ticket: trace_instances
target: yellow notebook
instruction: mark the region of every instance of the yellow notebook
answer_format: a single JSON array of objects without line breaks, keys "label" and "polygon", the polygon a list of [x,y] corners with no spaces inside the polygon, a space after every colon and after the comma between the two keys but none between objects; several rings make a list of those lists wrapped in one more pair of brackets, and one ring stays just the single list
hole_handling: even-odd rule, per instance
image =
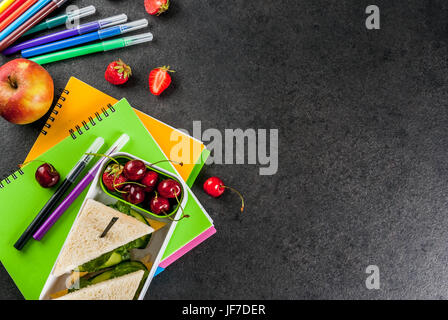
[{"label": "yellow notebook", "polygon": [[[109,105],[113,105],[119,101],[75,78],[71,77],[52,111],[50,116],[27,157],[25,162],[31,161],[47,151],[71,134],[75,135],[77,130],[82,131],[87,120],[85,116],[99,114],[107,110]],[[174,164],[175,169],[187,184],[191,187],[210,153],[205,147],[202,142],[152,117],[134,109],[137,115],[165,155],[171,160],[183,162],[183,166]],[[186,224],[180,221],[177,225],[170,242],[164,254],[160,267],[164,268],[205,240],[216,232],[211,218],[202,210],[209,223],[204,224],[200,232],[188,229]],[[179,143],[183,143],[181,150],[185,150],[184,154],[177,152],[170,152],[174,149],[179,150]]]}]

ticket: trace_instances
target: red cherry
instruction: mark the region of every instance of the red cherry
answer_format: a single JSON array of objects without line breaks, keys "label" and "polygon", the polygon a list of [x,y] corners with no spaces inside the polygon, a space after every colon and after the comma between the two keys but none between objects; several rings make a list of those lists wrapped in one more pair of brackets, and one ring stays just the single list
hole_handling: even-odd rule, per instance
[{"label": "red cherry", "polygon": [[167,213],[170,209],[170,205],[169,200],[163,197],[156,194],[156,195],[151,198],[150,203],[150,208],[152,213],[157,214],[159,215],[163,213]]},{"label": "red cherry", "polygon": [[124,174],[128,179],[133,181],[137,181],[141,180],[144,176],[146,172],[146,166],[143,161],[139,160],[131,160],[126,163],[124,167]]},{"label": "red cherry", "polygon": [[50,188],[54,186],[58,183],[60,179],[60,175],[56,169],[50,164],[46,163],[45,163],[38,167],[38,168],[35,174],[35,178],[40,185],[44,188]]},{"label": "red cherry", "polygon": [[154,171],[148,170],[145,175],[141,181],[142,184],[146,186],[147,187],[143,190],[146,192],[152,192],[154,189],[157,183],[159,175]]},{"label": "red cherry", "polygon": [[157,189],[161,196],[166,198],[169,199],[174,198],[178,198],[180,195],[182,190],[180,185],[177,181],[170,179],[166,179],[159,183]]},{"label": "red cherry", "polygon": [[129,184],[127,184],[123,189],[124,193],[123,194],[123,199],[128,202],[132,204],[138,204],[142,203],[145,199],[145,195],[144,188],[137,185]]},{"label": "red cherry", "polygon": [[120,190],[124,187],[124,183],[127,182],[127,178],[122,174],[121,174],[116,177],[113,175],[106,176],[109,174],[105,173],[103,176],[103,181],[106,187],[111,191],[116,191],[116,189]]},{"label": "red cherry", "polygon": [[123,183],[127,181],[126,177],[122,174],[123,168],[123,166],[116,164],[112,164],[107,167],[102,176],[103,182],[107,189],[111,191],[121,190],[124,186]]},{"label": "red cherry", "polygon": [[225,186],[223,182],[220,178],[216,177],[212,177],[208,179],[204,183],[203,187],[204,191],[211,196],[216,198],[220,196],[224,193],[225,189],[229,189],[234,192],[238,194],[242,201],[241,212],[243,212],[245,207],[244,203],[244,199],[241,193],[237,190],[231,187]]},{"label": "red cherry", "polygon": [[211,196],[216,198],[217,197],[221,196],[225,191],[224,184],[222,180],[220,178],[216,177],[212,177],[208,179],[207,179],[203,186],[204,191]]}]

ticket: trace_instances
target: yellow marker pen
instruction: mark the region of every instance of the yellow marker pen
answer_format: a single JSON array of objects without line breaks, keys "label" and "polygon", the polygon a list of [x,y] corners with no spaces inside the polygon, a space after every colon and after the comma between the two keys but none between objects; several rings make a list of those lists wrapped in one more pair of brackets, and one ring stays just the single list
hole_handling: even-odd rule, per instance
[{"label": "yellow marker pen", "polygon": [[1,13],[7,9],[15,0],[2,0],[4,1],[0,2],[0,13]]}]

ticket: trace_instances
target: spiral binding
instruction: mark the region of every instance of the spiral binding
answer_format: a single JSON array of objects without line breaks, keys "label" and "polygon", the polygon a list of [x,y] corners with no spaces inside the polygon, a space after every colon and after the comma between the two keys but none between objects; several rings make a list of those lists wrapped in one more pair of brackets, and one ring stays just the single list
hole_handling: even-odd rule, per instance
[{"label": "spiral binding", "polygon": [[21,170],[23,169],[20,169],[5,178],[2,180],[0,180],[0,189],[7,187],[5,186],[13,182],[13,180],[17,180],[19,177],[19,175],[24,175],[24,172]]},{"label": "spiral binding", "polygon": [[42,134],[47,135],[48,131],[47,129],[50,129],[52,125],[51,122],[52,124],[55,120],[55,117],[53,117],[59,114],[58,108],[59,109],[61,109],[63,105],[62,106],[62,102],[66,101],[66,97],[62,94],[69,95],[70,92],[68,90],[64,89],[63,90],[59,90],[60,92],[60,96],[57,103],[56,104],[51,113],[53,115],[50,115],[44,127],[41,131]]},{"label": "spiral binding", "polygon": [[[71,136],[74,140],[77,138],[76,134],[81,135],[86,131],[90,130],[90,128],[96,125],[97,125],[97,123],[102,121],[116,111],[116,109],[110,104],[108,104],[107,108],[101,108],[102,115],[98,112],[94,112],[96,113],[92,116],[89,116],[87,121],[82,121],[81,125],[76,125],[74,129],[70,129],[69,132]],[[103,114],[104,117],[102,117]]]},{"label": "spiral binding", "polygon": [[[55,116],[59,114],[60,110],[63,106],[63,102],[68,98],[66,96],[70,94],[69,90],[63,89],[65,90],[60,90],[60,96],[47,121],[44,127],[41,131],[42,134],[47,135],[48,133],[48,129],[52,128],[52,123],[56,120]],[[97,122],[101,122],[104,118],[102,117],[100,113],[96,112],[93,116],[89,116],[87,121],[82,121],[81,125],[76,125],[74,129],[70,129],[69,132],[72,138],[76,140],[76,131],[80,136],[85,132],[82,130],[88,131],[89,129],[97,124]],[[107,108],[102,108],[101,110],[104,117],[109,117],[111,112],[116,112],[115,108],[110,104],[108,104]]]},{"label": "spiral binding", "polygon": [[[75,129],[70,129],[69,132],[72,138],[76,140],[75,130],[81,136],[84,132],[83,130],[87,131],[98,123],[102,121],[117,110],[110,104],[108,104],[107,108],[101,108],[102,114],[95,112],[94,116],[89,116],[87,121],[82,121],[81,126],[76,124]],[[67,99],[62,94],[69,94],[68,90],[65,89],[61,91],[61,96],[52,111],[52,115],[49,117],[47,122],[42,130],[42,134],[46,135],[49,131],[44,128],[51,129],[51,123],[49,122],[53,122],[57,119],[53,116],[57,116],[59,113],[59,109],[63,106],[61,102],[63,102]],[[15,172],[0,181],[0,190],[4,188],[15,180],[17,180],[20,176],[24,175],[24,170],[20,169]]]},{"label": "spiral binding", "polygon": [[[58,109],[62,108],[62,103],[60,102],[64,102],[67,98],[62,94],[68,95],[69,91],[65,89],[63,90],[59,90],[60,92],[60,96],[57,103],[56,104],[52,111],[52,115],[49,116],[47,122],[44,126],[44,127],[41,131],[42,134],[46,135],[48,132],[48,130],[45,130],[51,128],[51,123],[55,121],[55,117],[53,115],[58,115],[59,113]],[[15,180],[17,180],[20,176],[24,175],[24,173],[22,169],[20,169],[8,176],[2,180],[0,180],[0,189],[4,188]]]}]

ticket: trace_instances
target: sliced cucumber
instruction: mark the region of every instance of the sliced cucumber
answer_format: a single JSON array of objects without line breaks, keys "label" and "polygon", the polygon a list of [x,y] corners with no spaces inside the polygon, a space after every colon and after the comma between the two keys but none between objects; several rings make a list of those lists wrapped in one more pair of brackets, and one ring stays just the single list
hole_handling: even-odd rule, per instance
[{"label": "sliced cucumber", "polygon": [[[135,248],[137,248],[141,249],[146,248],[151,238],[152,234],[150,234],[135,240]],[[130,209],[129,215],[130,215],[135,218],[139,221],[146,224],[146,225],[150,226],[149,222],[147,221],[143,215],[136,211],[132,209]]]},{"label": "sliced cucumber", "polygon": [[117,252],[113,252],[108,260],[103,264],[102,268],[105,268],[113,266],[118,264],[122,262],[123,260],[123,255]]},{"label": "sliced cucumber", "polygon": [[133,299],[137,299],[149,274],[148,270],[144,264],[140,262],[136,261],[130,261],[128,262],[124,262],[117,265],[114,269],[106,271],[86,281],[81,281],[82,285],[80,289],[88,286],[119,277],[141,270],[145,271],[139,286]]},{"label": "sliced cucumber", "polygon": [[114,276],[114,271],[112,270],[108,271],[106,271],[93,278],[88,281],[88,285],[92,285],[95,284],[108,280],[112,279]]},{"label": "sliced cucumber", "polygon": [[[113,205],[111,205],[111,207],[123,213],[133,217],[137,219],[139,221],[146,224],[146,225],[150,226],[149,222],[146,219],[143,215],[131,208],[131,206],[123,202],[119,201]],[[146,248],[151,238],[151,234],[150,234],[143,237],[132,242],[130,247],[129,248],[128,246],[129,250],[135,248],[141,249]]]},{"label": "sliced cucumber", "polygon": [[147,224],[145,225],[149,225],[148,221],[143,217],[143,215],[132,209],[130,209],[129,215],[133,216],[135,218],[141,222]]}]

